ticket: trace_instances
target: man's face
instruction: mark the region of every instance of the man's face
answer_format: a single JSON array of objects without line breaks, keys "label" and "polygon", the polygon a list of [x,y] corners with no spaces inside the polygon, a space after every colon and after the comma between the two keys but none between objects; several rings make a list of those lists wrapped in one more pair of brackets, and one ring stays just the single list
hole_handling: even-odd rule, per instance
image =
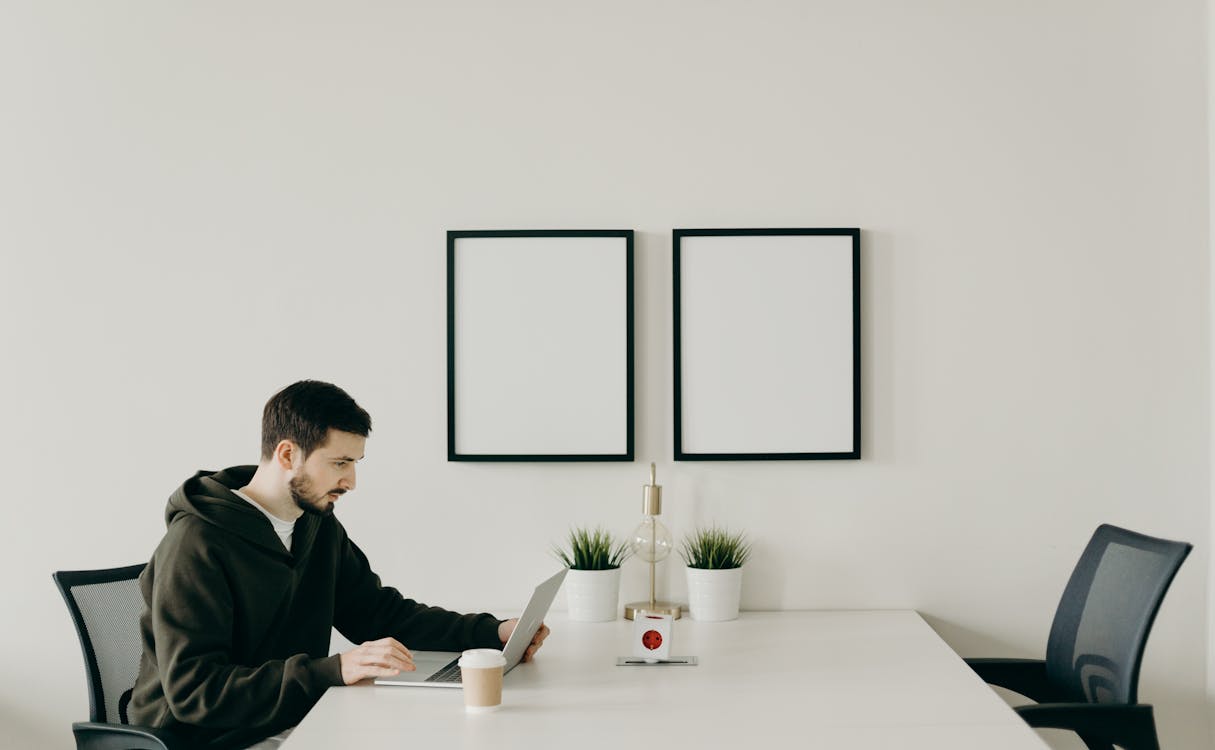
[{"label": "man's face", "polygon": [[363,458],[366,437],[331,429],[324,443],[307,456],[289,482],[289,488],[296,505],[305,512],[323,516],[332,514],[335,501],[342,495],[356,487],[355,463]]}]

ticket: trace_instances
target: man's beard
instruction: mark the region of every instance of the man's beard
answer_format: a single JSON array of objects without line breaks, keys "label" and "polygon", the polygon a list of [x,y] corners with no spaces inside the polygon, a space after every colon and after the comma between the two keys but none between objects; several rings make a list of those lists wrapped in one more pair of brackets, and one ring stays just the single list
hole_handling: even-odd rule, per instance
[{"label": "man's beard", "polygon": [[310,478],[301,473],[289,480],[289,490],[296,505],[304,512],[322,517],[332,515],[334,511],[334,501],[327,498],[329,493],[344,494],[345,490],[338,488],[325,492],[313,495],[313,483]]}]

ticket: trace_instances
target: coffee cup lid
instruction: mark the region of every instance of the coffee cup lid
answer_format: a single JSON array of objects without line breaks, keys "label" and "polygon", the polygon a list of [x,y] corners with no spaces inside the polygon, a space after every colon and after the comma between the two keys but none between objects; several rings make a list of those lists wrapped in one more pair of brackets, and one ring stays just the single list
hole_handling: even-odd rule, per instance
[{"label": "coffee cup lid", "polygon": [[491,649],[472,649],[463,651],[458,663],[460,668],[492,668],[505,666],[505,658],[501,650]]}]

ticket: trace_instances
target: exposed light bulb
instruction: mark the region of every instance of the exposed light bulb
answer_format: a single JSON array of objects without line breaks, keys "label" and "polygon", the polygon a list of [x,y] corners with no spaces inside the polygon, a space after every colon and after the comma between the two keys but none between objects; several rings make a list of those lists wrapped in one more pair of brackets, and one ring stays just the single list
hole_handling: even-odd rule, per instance
[{"label": "exposed light bulb", "polygon": [[654,516],[646,515],[635,529],[630,542],[630,547],[635,556],[646,562],[660,562],[668,557],[672,551],[673,543],[669,530]]}]

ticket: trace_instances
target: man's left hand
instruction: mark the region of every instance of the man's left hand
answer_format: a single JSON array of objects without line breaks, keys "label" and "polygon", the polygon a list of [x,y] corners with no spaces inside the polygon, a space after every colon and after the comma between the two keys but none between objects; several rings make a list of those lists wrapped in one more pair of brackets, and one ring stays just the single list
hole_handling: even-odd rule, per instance
[{"label": "man's left hand", "polygon": [[[531,661],[535,654],[549,634],[550,630],[543,622],[533,637],[531,643],[526,650],[523,657],[524,662]],[[503,622],[499,625],[498,630],[499,637],[502,643],[505,644],[517,626],[519,621],[515,618]]]}]

